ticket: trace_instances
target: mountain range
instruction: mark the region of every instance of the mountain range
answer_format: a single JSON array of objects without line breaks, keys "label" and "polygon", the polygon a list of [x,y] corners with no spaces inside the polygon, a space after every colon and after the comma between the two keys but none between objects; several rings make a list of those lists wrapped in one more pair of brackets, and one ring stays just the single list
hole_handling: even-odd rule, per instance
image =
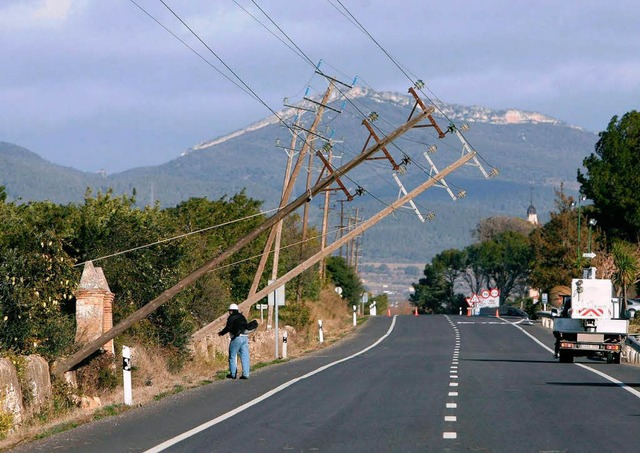
[{"label": "mountain range", "polygon": [[[82,202],[88,187],[95,192],[112,188],[116,195],[135,191],[139,206],[158,203],[165,208],[192,197],[218,198],[245,190],[249,196],[263,201],[265,210],[276,207],[280,197],[288,153],[295,155],[290,149],[293,131],[305,136],[313,148],[322,148],[325,137],[332,140],[335,167],[340,167],[375,142],[361,122],[364,117],[377,118],[372,124],[380,138],[407,121],[416,105],[413,96],[397,93],[381,93],[362,88],[354,88],[346,92],[333,95],[316,133],[308,133],[318,105],[318,99],[301,100],[297,105],[228,135],[201,142],[163,165],[135,168],[112,175],[88,173],[46,161],[34,153],[15,144],[0,142],[0,185],[5,186],[9,200],[24,202],[47,199],[57,203]],[[466,166],[444,179],[454,194],[465,191],[467,196],[453,201],[443,187],[432,187],[414,201],[422,216],[433,211],[434,219],[422,223],[412,209],[402,209],[366,232],[363,238],[361,252],[363,262],[427,262],[435,254],[447,248],[460,248],[472,242],[471,231],[482,218],[499,215],[525,217],[528,206],[533,203],[542,221],[553,208],[554,191],[562,185],[569,194],[577,192],[576,173],[584,158],[593,151],[598,135],[539,113],[511,109],[497,110],[482,107],[445,104],[437,101],[434,118],[444,131],[453,123],[460,129],[470,126],[463,134],[467,145],[478,151],[480,164],[487,173],[496,167],[500,172],[496,178],[484,179],[478,166]],[[361,220],[375,214],[397,197],[400,190],[388,159],[366,161],[341,179],[352,195],[356,191],[364,193],[347,203],[341,191],[332,192],[330,228],[346,222],[346,215],[357,215]],[[406,173],[397,172],[406,190],[410,190],[437,171],[422,154],[436,145],[437,151],[428,155],[439,171],[460,157],[465,145],[453,132],[440,139],[432,126],[412,130],[386,148],[396,162],[405,161]],[[324,197],[315,197],[311,203],[311,221],[318,224]],[[305,162],[294,196],[302,194],[309,167]],[[320,161],[315,158],[310,177],[313,185],[319,175]],[[291,126],[302,112],[297,129]]]}]

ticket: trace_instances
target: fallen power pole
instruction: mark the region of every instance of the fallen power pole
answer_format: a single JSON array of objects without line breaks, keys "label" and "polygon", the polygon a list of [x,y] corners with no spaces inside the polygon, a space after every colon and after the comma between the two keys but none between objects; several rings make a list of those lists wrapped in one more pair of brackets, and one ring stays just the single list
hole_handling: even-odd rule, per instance
[{"label": "fallen power pole", "polygon": [[[463,156],[433,177],[427,180],[420,185],[380,211],[380,212],[363,222],[339,239],[335,241],[324,249],[309,258],[276,280],[248,298],[238,306],[242,309],[247,308],[311,267],[323,258],[337,250],[345,243],[353,239],[411,200],[432,186],[457,169],[476,157],[477,151],[471,151]],[[217,319],[193,334],[192,339],[194,343],[199,341],[217,329],[221,321]]]},{"label": "fallen power pole", "polygon": [[[188,275],[173,286],[123,320],[111,329],[83,347],[71,356],[53,365],[53,372],[58,375],[70,370],[109,341],[125,331],[137,322],[145,318],[180,292],[236,253],[308,201],[311,197],[315,196],[385,146],[417,125],[434,111],[433,106],[429,108],[407,122],[325,178],[317,183],[306,193],[294,200],[226,250]],[[264,288],[258,294],[266,295]],[[274,285],[270,285],[266,288],[270,288]]]}]

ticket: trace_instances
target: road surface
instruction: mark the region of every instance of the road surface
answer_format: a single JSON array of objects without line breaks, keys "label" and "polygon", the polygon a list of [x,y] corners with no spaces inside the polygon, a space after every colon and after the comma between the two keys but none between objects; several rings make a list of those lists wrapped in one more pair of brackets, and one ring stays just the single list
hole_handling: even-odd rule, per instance
[{"label": "road surface", "polygon": [[631,365],[607,365],[603,360],[577,359],[575,364],[560,364],[553,357],[553,336],[539,325],[523,325],[515,319],[435,315],[421,316],[376,317],[367,321],[353,337],[309,356],[255,371],[247,381],[221,381],[167,398],[157,403],[23,446],[15,451],[54,451],[287,452],[606,452],[640,452],[637,442],[640,415],[639,368]]}]

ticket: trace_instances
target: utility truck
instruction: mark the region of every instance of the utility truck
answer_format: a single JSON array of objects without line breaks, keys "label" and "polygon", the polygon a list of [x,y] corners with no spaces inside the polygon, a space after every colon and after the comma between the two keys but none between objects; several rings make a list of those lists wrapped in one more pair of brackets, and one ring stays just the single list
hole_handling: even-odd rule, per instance
[{"label": "utility truck", "polygon": [[573,363],[574,357],[585,356],[596,356],[605,357],[608,363],[620,363],[620,358],[623,345],[628,333],[628,320],[620,319],[620,311],[617,298],[613,298],[613,286],[610,279],[596,279],[596,268],[592,267],[583,271],[583,279],[573,279],[571,283],[571,297],[565,299],[561,317],[554,318],[554,325],[553,332],[556,339],[556,355],[561,363]]}]

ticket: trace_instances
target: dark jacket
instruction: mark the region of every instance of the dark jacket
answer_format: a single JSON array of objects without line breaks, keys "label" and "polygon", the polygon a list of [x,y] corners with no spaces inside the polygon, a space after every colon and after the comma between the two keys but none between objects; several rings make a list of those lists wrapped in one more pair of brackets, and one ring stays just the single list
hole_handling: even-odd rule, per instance
[{"label": "dark jacket", "polygon": [[243,314],[239,312],[235,312],[230,314],[225,325],[224,329],[217,333],[221,336],[227,333],[230,333],[232,339],[242,334],[246,330],[247,326],[247,321]]}]

